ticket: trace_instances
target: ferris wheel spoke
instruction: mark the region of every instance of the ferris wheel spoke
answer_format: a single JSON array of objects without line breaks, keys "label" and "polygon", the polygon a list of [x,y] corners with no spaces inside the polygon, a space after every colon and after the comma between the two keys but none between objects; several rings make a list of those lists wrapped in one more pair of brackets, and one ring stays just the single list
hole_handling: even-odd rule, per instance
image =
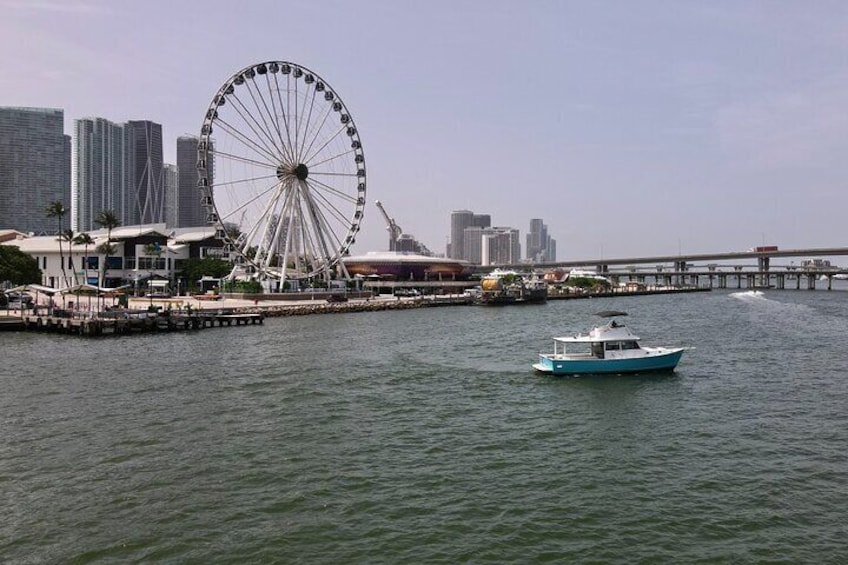
[{"label": "ferris wheel spoke", "polygon": [[[258,84],[252,80],[250,82],[253,86],[252,90],[248,85],[248,92],[250,93],[259,115],[262,120],[264,126],[264,130],[267,134],[272,143],[278,151],[281,158],[288,156],[291,161],[294,161],[293,156],[288,150],[289,148],[283,143],[277,144],[278,135],[274,136],[275,128],[269,124],[267,118],[273,116],[261,91]],[[262,103],[260,107],[259,100]]]},{"label": "ferris wheel spoke", "polygon": [[279,193],[277,193],[276,198],[272,200],[262,217],[261,226],[261,236],[257,242],[257,258],[266,267],[270,266],[275,246],[271,232],[276,231],[279,221],[279,216],[274,214],[279,198]]},{"label": "ferris wheel spoke", "polygon": [[303,155],[303,150],[309,130],[309,126],[311,122],[317,91],[312,87],[308,112],[303,112],[302,115],[305,119],[305,123],[303,126],[303,134],[301,137],[297,152],[298,156]]},{"label": "ferris wheel spoke", "polygon": [[320,191],[316,190],[311,190],[310,194],[324,202],[333,214],[334,217],[339,220],[342,225],[348,220],[345,216],[331,200],[324,194]]},{"label": "ferris wheel spoke", "polygon": [[[237,95],[231,95],[230,99],[234,101],[232,107],[246,127],[250,129],[256,137],[255,145],[261,145],[270,157],[272,161],[278,161],[285,156],[278,154],[273,138],[268,132],[262,130],[262,126],[258,122],[244,102]],[[234,126],[230,126],[237,130],[239,129]],[[249,86],[247,91],[250,93]]]},{"label": "ferris wheel spoke", "polygon": [[305,240],[309,242],[309,254],[313,261],[317,260],[323,263],[322,259],[329,258],[326,249],[326,243],[324,240],[323,233],[313,214],[314,211],[307,200],[305,203],[307,217],[310,217],[309,226],[312,229],[305,229]]},{"label": "ferris wheel spoke", "polygon": [[[276,127],[274,128],[281,147],[284,148],[290,162],[294,162],[294,159],[289,147],[283,139],[282,134],[282,129],[280,122],[280,116],[283,112],[282,107],[277,108],[277,102],[279,99],[279,85],[276,79],[277,75],[274,73],[266,73],[265,78],[268,89],[270,102],[272,107],[272,114]],[[274,85],[272,85],[270,78],[270,74],[274,74]],[[278,96],[275,97],[275,91]]]},{"label": "ferris wheel spoke", "polygon": [[328,119],[332,112],[332,106],[327,106],[320,121],[320,123],[312,136],[309,145],[303,150],[303,155],[309,155],[314,145],[325,125]]},{"label": "ferris wheel spoke", "polygon": [[267,158],[272,163],[278,161],[272,150],[265,146],[259,144],[243,133],[235,126],[223,119],[219,119],[215,123],[235,140],[239,142],[254,153]]},{"label": "ferris wheel spoke", "polygon": [[305,181],[302,181],[302,186],[303,192],[314,227],[326,259],[330,259],[331,255],[327,246],[326,235],[331,234],[337,241],[338,239],[323,213],[317,205],[306,185]]},{"label": "ferris wheel spoke", "polygon": [[[289,255],[294,243],[294,231],[292,226],[293,210],[293,191],[288,190],[286,196],[280,216],[281,222],[285,227],[286,231],[285,235],[285,239],[283,243],[281,278],[285,280],[289,261]],[[297,260],[295,260],[295,266],[297,269]],[[296,253],[291,254],[296,256]]]},{"label": "ferris wheel spoke", "polygon": [[344,199],[351,203],[357,203],[357,198],[352,196],[314,178],[307,179],[312,187],[314,184],[314,188],[320,188],[332,193],[340,198]]},{"label": "ferris wheel spoke", "polygon": [[239,179],[217,182],[214,183],[214,188],[222,187],[227,186],[231,187],[239,184],[252,183],[262,180],[276,179],[278,177],[274,174],[275,175],[266,175],[254,177]]},{"label": "ferris wheel spoke", "polygon": [[[299,111],[299,99],[298,88],[299,80],[295,77],[294,84],[294,103],[295,111],[294,109],[295,134],[294,143],[291,150],[295,151],[298,146],[299,144],[299,128],[301,117]],[[295,152],[296,160],[300,160],[300,156]]]},{"label": "ferris wheel spoke", "polygon": [[277,187],[277,182],[267,189],[257,194],[251,198],[245,201],[235,208],[224,215],[220,215],[221,220],[227,219],[240,212],[244,210],[249,206],[258,200],[272,191]]},{"label": "ferris wheel spoke", "polygon": [[342,132],[346,131],[346,127],[342,127],[333,134],[316,150],[307,156],[302,160],[305,162],[309,162],[339,136]]},{"label": "ferris wheel spoke", "polygon": [[258,240],[257,251],[256,249],[257,256],[262,256],[265,252],[263,245],[265,237],[267,236],[268,227],[271,219],[272,212],[275,208],[281,193],[280,186],[277,184],[275,194],[269,200],[266,206],[258,218],[255,220],[251,230],[249,230],[247,239],[250,241],[256,241],[256,236],[261,227],[263,236],[261,240]]},{"label": "ferris wheel spoke", "polygon": [[[281,94],[282,90],[279,85],[279,81],[275,73],[274,78],[276,87],[277,97],[285,128],[286,137],[288,144],[283,143],[289,148],[290,154],[292,145],[290,128],[288,116],[289,116],[288,99],[288,75],[286,75],[286,105],[284,106]],[[294,156],[292,153],[291,158],[294,163]],[[282,138],[282,134],[280,131],[280,135]]]},{"label": "ferris wheel spoke", "polygon": [[330,162],[350,155],[355,153],[355,150],[351,149],[326,158],[321,161],[306,163],[311,169],[320,165],[326,164]]},{"label": "ferris wheel spoke", "polygon": [[275,170],[278,166],[270,163],[249,158],[213,149],[208,152],[215,156],[216,162],[219,157],[224,161],[236,161],[247,164],[254,165],[260,167]]},{"label": "ferris wheel spoke", "polygon": [[352,178],[356,178],[360,177],[360,173],[347,173],[325,172],[318,171],[314,172],[310,171],[310,178],[313,176],[343,177]]}]

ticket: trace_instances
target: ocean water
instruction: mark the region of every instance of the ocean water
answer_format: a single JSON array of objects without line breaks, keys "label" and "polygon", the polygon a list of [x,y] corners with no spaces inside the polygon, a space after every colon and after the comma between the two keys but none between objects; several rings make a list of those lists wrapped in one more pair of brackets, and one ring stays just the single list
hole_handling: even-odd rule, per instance
[{"label": "ocean water", "polygon": [[[459,307],[269,319],[263,325],[179,333],[91,339],[31,333],[0,333],[0,562],[17,563],[764,563],[846,563],[848,553],[848,291],[767,291],[763,294],[715,290],[709,293],[568,301],[518,307]],[[602,309],[626,310],[628,323],[648,345],[692,345],[675,373],[666,375],[562,378],[534,374],[531,365],[553,336],[588,329]]]}]

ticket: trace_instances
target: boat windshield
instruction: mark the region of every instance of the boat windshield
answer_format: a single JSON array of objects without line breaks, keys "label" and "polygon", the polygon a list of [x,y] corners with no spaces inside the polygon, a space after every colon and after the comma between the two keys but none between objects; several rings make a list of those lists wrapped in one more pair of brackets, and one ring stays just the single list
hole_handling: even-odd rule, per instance
[{"label": "boat windshield", "polygon": [[626,341],[611,341],[605,343],[605,348],[607,351],[628,350],[639,349],[639,346],[637,342],[633,340]]}]

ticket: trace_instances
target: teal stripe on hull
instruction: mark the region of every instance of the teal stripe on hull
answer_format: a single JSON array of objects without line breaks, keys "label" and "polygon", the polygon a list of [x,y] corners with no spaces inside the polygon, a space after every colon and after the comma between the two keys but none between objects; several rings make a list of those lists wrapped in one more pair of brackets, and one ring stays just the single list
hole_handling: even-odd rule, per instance
[{"label": "teal stripe on hull", "polygon": [[538,369],[556,375],[589,374],[610,374],[671,371],[676,367],[683,353],[682,350],[670,354],[631,359],[608,360],[604,359],[592,360],[578,360],[566,361],[552,360],[541,354]]}]

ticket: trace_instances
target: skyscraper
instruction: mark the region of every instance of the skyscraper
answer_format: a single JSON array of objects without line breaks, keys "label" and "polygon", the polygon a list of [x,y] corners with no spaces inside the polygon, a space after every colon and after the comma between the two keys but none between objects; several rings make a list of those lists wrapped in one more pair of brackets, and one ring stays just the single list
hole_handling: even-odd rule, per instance
[{"label": "skyscraper", "polygon": [[491,225],[491,216],[487,214],[475,214],[468,210],[453,211],[451,217],[451,227],[450,258],[464,260],[471,260],[465,254],[465,232],[466,228],[473,227],[486,228]]},{"label": "skyscraper", "polygon": [[129,194],[132,204],[133,224],[165,223],[165,201],[162,132],[162,125],[149,121],[128,121],[125,125],[128,137],[129,181]]},{"label": "skyscraper", "polygon": [[548,233],[548,228],[542,219],[530,219],[530,230],[526,237],[526,259],[532,262],[539,262],[543,263],[556,261],[556,241],[551,238]]},{"label": "skyscraper", "polygon": [[521,257],[520,238],[519,230],[508,227],[494,227],[483,230],[482,241],[482,265],[498,265],[515,264],[519,262]]},{"label": "skyscraper", "polygon": [[464,229],[463,240],[463,246],[462,259],[474,264],[481,264],[482,258],[482,240],[483,228],[476,226],[471,226]]},{"label": "skyscraper", "polygon": [[462,259],[464,252],[464,230],[471,226],[474,213],[469,210],[458,210],[451,213],[451,225],[450,258],[455,259]]},{"label": "skyscraper", "polygon": [[127,153],[126,148],[128,142],[124,126],[101,118],[85,118],[75,120],[75,139],[72,226],[75,231],[89,231],[101,227],[95,223],[99,213],[103,210],[112,210],[124,226],[133,223],[128,195]]},{"label": "skyscraper", "polygon": [[[64,134],[64,113],[62,109],[0,107],[0,227],[38,233],[56,232],[58,228],[56,219],[46,217],[45,209],[52,201],[62,201],[70,212],[71,206],[71,150],[70,137]],[[65,221],[64,228],[70,227],[70,215]]]},{"label": "skyscraper", "polygon": [[[197,170],[197,150],[198,138],[193,136],[182,136],[177,138],[178,201],[177,227],[207,226],[205,210],[201,205],[201,194],[197,185],[199,176]],[[210,160],[207,164],[209,184],[214,184],[214,162],[210,151]]]},{"label": "skyscraper", "polygon": [[165,163],[163,176],[165,189],[165,219],[166,227],[171,228],[179,227],[178,216],[180,207],[178,202],[179,194],[179,174],[177,165]]}]

